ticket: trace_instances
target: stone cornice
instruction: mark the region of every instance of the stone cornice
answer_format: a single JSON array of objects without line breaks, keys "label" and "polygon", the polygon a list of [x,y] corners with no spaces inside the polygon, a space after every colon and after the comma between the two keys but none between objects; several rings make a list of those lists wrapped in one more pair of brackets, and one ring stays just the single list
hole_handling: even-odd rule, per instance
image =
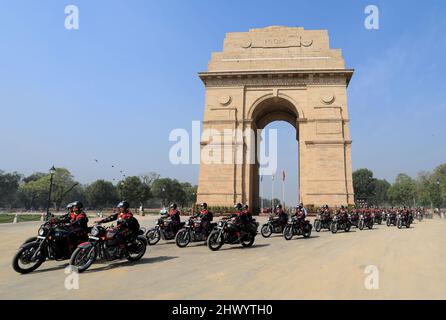
[{"label": "stone cornice", "polygon": [[290,86],[323,85],[343,85],[348,86],[354,71],[353,69],[320,69],[318,70],[275,70],[253,71],[232,71],[210,72],[202,72],[198,73],[199,77],[207,87],[219,87],[253,85]]},{"label": "stone cornice", "polygon": [[308,140],[304,142],[307,145],[343,145],[352,144],[352,140]]}]

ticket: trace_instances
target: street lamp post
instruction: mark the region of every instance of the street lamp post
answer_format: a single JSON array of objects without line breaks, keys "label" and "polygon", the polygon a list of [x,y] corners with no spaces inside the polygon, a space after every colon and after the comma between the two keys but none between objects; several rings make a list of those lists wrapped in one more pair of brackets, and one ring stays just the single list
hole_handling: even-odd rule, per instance
[{"label": "street lamp post", "polygon": [[166,194],[165,193],[166,190],[163,186],[162,190],[163,194],[163,204],[164,208],[166,205],[166,199],[165,198]]},{"label": "street lamp post", "polygon": [[436,181],[436,185],[437,185],[439,201],[438,206],[438,213],[441,218],[444,218],[443,214],[441,210],[441,205],[442,203],[441,198],[440,181],[438,178]]},{"label": "street lamp post", "polygon": [[50,218],[50,207],[52,190],[53,182],[53,177],[56,171],[55,167],[53,166],[52,166],[49,171],[50,173],[50,182],[48,198],[47,205],[46,218],[47,222]]}]

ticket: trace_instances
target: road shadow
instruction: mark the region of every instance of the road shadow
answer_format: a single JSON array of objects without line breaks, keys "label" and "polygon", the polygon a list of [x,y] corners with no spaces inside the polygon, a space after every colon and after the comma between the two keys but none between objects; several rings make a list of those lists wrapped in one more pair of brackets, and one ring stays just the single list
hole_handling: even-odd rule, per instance
[{"label": "road shadow", "polygon": [[239,249],[240,250],[250,250],[254,249],[259,248],[270,246],[270,244],[255,244],[250,247],[245,248],[240,244],[237,244],[233,245],[229,245],[228,247],[224,247],[220,249],[220,251],[235,250]]},{"label": "road shadow", "polygon": [[41,273],[53,271],[65,269],[69,264],[68,262],[65,263],[60,265],[47,268],[43,269],[44,268],[40,269],[40,268],[28,274],[30,274]]},{"label": "road shadow", "polygon": [[105,265],[94,269],[93,269],[85,271],[85,273],[92,273],[102,271],[109,270],[121,267],[125,267],[145,264],[149,264],[166,261],[178,258],[177,256],[158,256],[160,257],[156,257],[142,258],[141,260],[134,262],[127,261],[113,262],[114,261],[108,262],[103,262],[108,264]]},{"label": "road shadow", "polygon": [[332,235],[345,234],[349,234],[358,232],[359,229],[355,230],[351,230],[348,232],[343,231],[345,230],[340,230],[338,231],[334,234]]},{"label": "road shadow", "polygon": [[175,240],[167,240],[169,241],[158,242],[157,244],[153,245],[148,244],[148,246],[154,247],[152,246],[158,246],[169,245],[176,244]]},{"label": "road shadow", "polygon": [[316,235],[312,235],[308,238],[306,238],[302,236],[295,236],[290,240],[307,240],[315,238],[319,238],[321,236]]}]

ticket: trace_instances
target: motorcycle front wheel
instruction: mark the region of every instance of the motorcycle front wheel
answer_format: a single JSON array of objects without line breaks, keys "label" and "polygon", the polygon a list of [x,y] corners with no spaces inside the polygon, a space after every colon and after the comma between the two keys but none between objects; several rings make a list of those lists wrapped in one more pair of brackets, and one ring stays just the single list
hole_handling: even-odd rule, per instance
[{"label": "motorcycle front wheel", "polygon": [[223,238],[220,236],[220,232],[219,230],[215,230],[210,233],[210,234],[207,241],[207,244],[210,250],[215,251],[219,250],[222,246],[224,241],[223,242]]},{"label": "motorcycle front wheel", "polygon": [[316,220],[314,223],[315,230],[316,232],[320,232],[322,227],[322,224],[320,220]]},{"label": "motorcycle front wheel", "polygon": [[[31,272],[37,269],[45,260],[45,253],[36,251],[39,250],[40,243],[36,242],[32,242],[24,245],[20,248],[16,254],[13,259],[13,269],[17,272],[22,274],[26,274]],[[32,259],[35,253],[36,257]]]},{"label": "motorcycle front wheel", "polygon": [[251,247],[253,245],[255,238],[254,236],[250,235],[248,235],[245,239],[241,241],[241,245],[244,247]]},{"label": "motorcycle front wheel", "polygon": [[284,228],[283,235],[286,241],[287,240],[291,240],[293,236],[293,229],[291,225],[288,225]]},{"label": "motorcycle front wheel", "polygon": [[358,228],[359,230],[363,230],[364,228],[364,221],[362,220],[360,220],[358,224]]},{"label": "motorcycle front wheel", "polygon": [[338,227],[337,223],[332,223],[330,228],[332,233],[334,234],[337,233],[338,229]]},{"label": "motorcycle front wheel", "polygon": [[152,229],[148,231],[147,230],[146,237],[149,244],[150,245],[156,245],[160,240],[161,236],[160,231],[155,229]]},{"label": "motorcycle front wheel", "polygon": [[311,228],[309,227],[308,226],[304,232],[303,237],[306,238],[310,238],[311,236]]},{"label": "motorcycle front wheel", "polygon": [[70,259],[70,266],[71,266],[79,273],[86,271],[93,263],[96,259],[97,255],[97,251],[95,246],[93,245],[87,245],[89,246],[82,247],[78,247],[73,253]]},{"label": "motorcycle front wheel", "polygon": [[271,226],[268,224],[264,224],[261,229],[261,233],[264,238],[269,238],[272,234],[273,231]]},{"label": "motorcycle front wheel", "polygon": [[146,251],[147,246],[147,242],[146,238],[142,236],[138,236],[134,242],[132,244],[128,251],[129,255],[127,258],[128,261],[134,262],[140,260],[144,255]]},{"label": "motorcycle front wheel", "polygon": [[188,230],[184,229],[183,229],[179,231],[178,232],[175,237],[175,241],[178,247],[183,248],[187,246],[190,242],[190,235]]},{"label": "motorcycle front wheel", "polygon": [[397,224],[398,229],[401,229],[402,227],[402,220],[400,219],[398,219],[396,224]]},{"label": "motorcycle front wheel", "polygon": [[390,219],[389,217],[386,221],[387,226],[390,227],[391,223]]}]

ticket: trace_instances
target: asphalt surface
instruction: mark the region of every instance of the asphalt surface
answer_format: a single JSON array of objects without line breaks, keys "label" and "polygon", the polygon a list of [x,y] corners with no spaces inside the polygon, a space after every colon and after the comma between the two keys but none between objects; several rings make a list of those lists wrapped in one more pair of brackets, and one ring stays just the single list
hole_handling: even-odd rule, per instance
[{"label": "asphalt surface", "polygon": [[[7,299],[315,299],[446,299],[446,220],[432,219],[413,224],[411,228],[399,230],[395,227],[377,226],[372,230],[358,230],[354,228],[348,233],[314,232],[309,240],[298,236],[287,242],[280,234],[265,240],[259,233],[252,248],[224,245],[220,251],[213,252],[201,244],[192,244],[185,248],[178,248],[173,241],[169,242],[162,241],[154,246],[149,246],[145,256],[137,263],[122,261],[96,263],[87,271],[79,276],[79,289],[66,289],[66,283],[73,285],[72,276],[65,274],[66,262],[47,261],[36,271],[27,275],[21,275],[12,270],[11,261],[18,247],[27,237],[35,235],[40,223],[31,222],[0,225],[0,299]],[[139,219],[142,226],[153,226],[157,217],[149,216]],[[371,282],[372,274],[366,273],[372,270],[375,281]],[[266,218],[258,218],[261,225]]]}]

